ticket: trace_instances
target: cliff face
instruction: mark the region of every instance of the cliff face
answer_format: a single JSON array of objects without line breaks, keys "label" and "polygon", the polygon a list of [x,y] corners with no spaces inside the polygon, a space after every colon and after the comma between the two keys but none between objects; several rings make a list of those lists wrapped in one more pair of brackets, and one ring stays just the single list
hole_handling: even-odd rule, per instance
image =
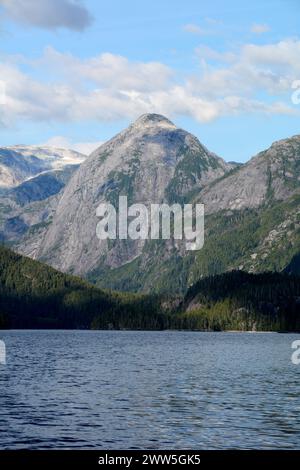
[{"label": "cliff face", "polygon": [[115,268],[131,261],[142,253],[145,242],[141,240],[137,241],[118,241],[114,243],[98,240],[96,236],[96,227],[97,223],[96,210],[99,204],[106,201],[116,204],[120,195],[127,195],[129,204],[136,203],[152,204],[153,203],[189,200],[196,190],[197,193],[210,182],[224,175],[232,166],[210,152],[193,136],[187,132],[176,127],[172,122],[160,115],[151,114],[140,117],[134,124],[98,149],[83,163],[67,185],[59,202],[53,221],[39,247],[35,256],[60,269],[84,275],[101,264]]},{"label": "cliff face", "polygon": [[238,210],[248,208],[256,208],[268,202],[275,201],[284,200],[300,191],[300,136],[294,136],[294,137],[276,142],[268,149],[260,153],[243,166],[235,169],[232,174],[226,177],[207,188],[201,195],[201,200],[206,204],[206,213],[217,212],[221,210]]},{"label": "cliff face", "polygon": [[59,194],[82,162],[86,157],[82,154],[72,150],[47,147],[18,145],[13,147],[0,147],[0,240],[18,249],[23,253],[33,256],[42,234],[50,221],[59,199]]}]

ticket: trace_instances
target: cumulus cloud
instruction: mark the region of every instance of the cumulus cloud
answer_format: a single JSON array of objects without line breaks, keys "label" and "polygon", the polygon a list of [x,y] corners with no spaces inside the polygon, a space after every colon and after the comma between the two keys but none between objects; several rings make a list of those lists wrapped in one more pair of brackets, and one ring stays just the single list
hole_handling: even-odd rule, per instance
[{"label": "cumulus cloud", "polygon": [[92,19],[90,14],[86,8],[77,0],[0,0],[0,4],[4,9],[7,15],[14,20],[30,26],[32,26],[49,29],[66,28],[77,31],[81,31],[90,25]]},{"label": "cumulus cloud", "polygon": [[300,68],[299,53],[300,55],[300,40],[294,40],[290,39],[273,44],[261,45],[262,46],[252,44],[243,46],[242,55],[244,59],[255,65],[259,65],[263,67],[273,66],[282,71],[289,69],[299,72]]},{"label": "cumulus cloud", "polygon": [[70,54],[61,53],[49,46],[45,51],[44,55],[38,63],[39,66],[48,67],[57,70],[65,75],[69,80],[73,77],[91,81],[99,86],[122,90],[150,91],[167,87],[174,72],[165,65],[158,62],[133,62],[122,56],[109,53],[104,53],[92,58],[82,60]]},{"label": "cumulus cloud", "polygon": [[[287,40],[275,44],[261,45],[249,44],[234,52],[220,52],[206,47],[198,50],[201,66],[194,74],[183,76],[164,64],[156,62],[135,62],[121,56],[109,54],[83,59],[48,48],[42,57],[30,62],[23,58],[19,66],[16,57],[12,62],[0,63],[0,77],[6,84],[6,105],[1,107],[0,122],[7,127],[23,120],[38,121],[84,122],[93,120],[102,121],[125,119],[136,119],[141,113],[156,112],[171,116],[190,116],[200,122],[209,122],[222,116],[238,115],[243,113],[290,114],[298,112],[289,99],[292,84],[300,75],[300,40]],[[32,78],[34,74],[29,74],[30,67],[44,71],[44,80]],[[26,74],[21,66],[26,62]]]},{"label": "cumulus cloud", "polygon": [[271,96],[279,95],[289,91],[291,87],[291,83],[300,75],[300,64],[298,59],[300,52],[300,40],[286,40],[274,44],[264,45],[256,45],[252,44],[244,45],[239,52],[231,55],[227,53],[221,53],[207,48],[197,49],[197,53],[202,57],[208,60],[212,59],[221,62],[229,62],[226,64],[217,64],[217,67],[208,65],[203,68],[203,72],[200,77],[194,76],[189,79],[189,87],[199,93],[205,93],[209,96],[224,96],[233,94],[238,95],[254,95],[259,92],[263,92],[267,93]]},{"label": "cumulus cloud", "polygon": [[253,24],[251,27],[251,32],[255,34],[262,34],[270,31],[270,26],[266,24]]}]

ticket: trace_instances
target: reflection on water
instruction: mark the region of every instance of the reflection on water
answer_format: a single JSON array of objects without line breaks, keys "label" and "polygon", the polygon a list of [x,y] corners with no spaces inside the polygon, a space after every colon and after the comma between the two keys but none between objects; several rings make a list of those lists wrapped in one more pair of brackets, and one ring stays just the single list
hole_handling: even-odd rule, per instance
[{"label": "reflection on water", "polygon": [[291,363],[291,343],[300,335],[178,332],[50,331],[0,331],[0,338],[6,342],[7,365],[0,365],[0,447],[9,449],[38,448],[158,449],[289,448],[300,448],[300,400],[299,387],[300,367]]}]

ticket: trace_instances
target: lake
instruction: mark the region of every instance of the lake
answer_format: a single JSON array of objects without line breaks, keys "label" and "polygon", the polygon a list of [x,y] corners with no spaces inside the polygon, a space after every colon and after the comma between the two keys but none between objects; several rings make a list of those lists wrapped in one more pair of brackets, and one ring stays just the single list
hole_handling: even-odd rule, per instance
[{"label": "lake", "polygon": [[0,365],[0,448],[5,449],[167,449],[291,449],[300,448],[300,367],[291,363],[291,342],[300,338],[298,334],[254,333],[212,333],[169,331],[158,332],[108,331],[0,331],[0,339],[6,343],[7,365]]}]

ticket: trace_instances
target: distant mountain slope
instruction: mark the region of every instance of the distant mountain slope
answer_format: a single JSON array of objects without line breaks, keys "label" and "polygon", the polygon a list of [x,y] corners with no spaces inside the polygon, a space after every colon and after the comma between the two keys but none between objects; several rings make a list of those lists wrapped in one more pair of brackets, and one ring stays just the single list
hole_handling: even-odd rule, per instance
[{"label": "distant mountain slope", "polygon": [[83,162],[86,156],[72,150],[35,146],[19,146],[9,147],[0,147],[0,188],[10,188],[18,185],[26,180],[46,171],[53,170],[58,170],[63,168],[67,165],[77,165]]},{"label": "distant mountain slope", "polygon": [[23,182],[17,186],[4,190],[0,191],[1,199],[5,198],[10,199],[15,202],[18,206],[22,207],[32,202],[44,200],[58,193],[66,184],[74,173],[79,167],[79,165],[66,165],[65,167],[57,170],[53,170],[42,173]]},{"label": "distant mountain slope", "polygon": [[30,246],[24,252],[30,254],[33,250],[31,246],[36,244],[36,236],[37,230],[41,233],[41,224],[47,225],[53,213],[55,204],[60,200],[54,197],[62,190],[86,156],[71,150],[32,146],[16,146],[12,147],[0,148],[0,239],[8,244],[23,245],[23,240],[31,230],[34,224],[34,239],[30,242]]},{"label": "distant mountain slope", "polygon": [[[0,190],[0,239],[6,243],[11,245],[23,247],[22,253],[30,255],[34,249],[38,235],[41,235],[51,221],[60,198],[59,193],[64,187],[78,167],[78,165],[68,165],[59,170],[52,170],[41,174],[26,181],[15,187]],[[27,250],[23,250],[26,244]]]},{"label": "distant mountain slope", "polygon": [[256,208],[271,202],[285,200],[294,194],[300,194],[300,134],[293,137],[276,142],[268,149],[260,153],[241,167],[237,167],[229,174],[220,179],[215,181],[202,192],[199,197],[206,207],[206,213],[218,212],[224,210],[239,210]]}]

